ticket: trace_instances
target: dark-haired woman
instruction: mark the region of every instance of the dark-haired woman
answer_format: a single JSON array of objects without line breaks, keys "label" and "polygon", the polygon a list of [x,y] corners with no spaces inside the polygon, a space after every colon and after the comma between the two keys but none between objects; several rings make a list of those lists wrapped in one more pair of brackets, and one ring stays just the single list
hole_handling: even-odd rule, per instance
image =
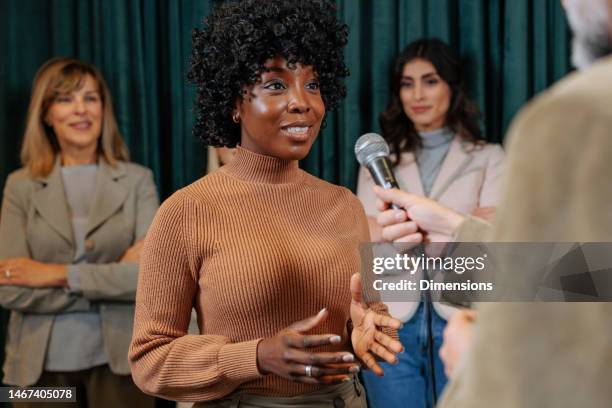
[{"label": "dark-haired woman", "polygon": [[[394,162],[394,171],[402,189],[432,198],[462,213],[475,215],[490,219],[495,213],[504,156],[501,146],[485,143],[477,122],[478,110],[464,92],[460,60],[446,44],[437,39],[422,39],[409,44],[396,59],[391,79],[392,87],[391,100],[380,118],[382,133],[390,146]],[[399,365],[385,365],[385,378],[378,378],[365,371],[363,375],[368,395],[368,401],[372,407],[404,406],[408,400],[411,407],[431,407],[447,381],[442,363],[438,354],[446,321],[456,309],[437,303],[431,308],[422,302],[387,302],[391,314],[406,323],[400,333],[400,340],[407,351],[399,357]],[[359,176],[358,195],[365,208],[373,241],[385,241],[377,222],[376,200],[372,188],[374,184],[366,170],[362,168]],[[429,318],[433,337],[433,350],[429,351]],[[433,353],[433,367],[428,358]]]},{"label": "dark-haired woman", "polygon": [[[376,327],[399,326],[399,322],[373,310],[384,311],[380,303],[366,307],[360,300],[357,280],[350,277],[360,267],[359,243],[369,240],[367,221],[358,199],[347,190],[316,178],[299,169],[298,160],[305,158],[318,134],[326,110],[335,108],[346,92],[341,80],[348,74],[342,58],[348,30],[335,19],[335,8],[330,1],[248,1],[221,4],[205,22],[205,28],[194,32],[190,78],[198,87],[196,134],[214,146],[238,147],[233,161],[174,194],[161,207],[146,239],[138,288],[134,335],[130,351],[133,378],[144,391],[176,400],[201,401],[196,405],[210,407],[365,407],[365,394],[355,375],[359,368],[356,358],[380,374],[373,353],[392,363],[401,345]],[[199,335],[187,335],[192,305],[197,311]]]}]

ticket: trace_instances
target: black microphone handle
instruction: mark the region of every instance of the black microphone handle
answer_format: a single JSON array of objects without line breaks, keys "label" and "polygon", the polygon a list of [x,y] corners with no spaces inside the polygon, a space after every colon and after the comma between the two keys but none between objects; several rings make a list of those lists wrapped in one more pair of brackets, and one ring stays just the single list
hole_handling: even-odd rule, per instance
[{"label": "black microphone handle", "polygon": [[[389,161],[388,157],[382,156],[383,157],[378,157],[370,161],[366,166],[370,173],[376,185],[386,189],[394,188],[399,189],[399,186],[396,180]],[[391,204],[391,208],[400,210],[402,209],[394,204]]]}]

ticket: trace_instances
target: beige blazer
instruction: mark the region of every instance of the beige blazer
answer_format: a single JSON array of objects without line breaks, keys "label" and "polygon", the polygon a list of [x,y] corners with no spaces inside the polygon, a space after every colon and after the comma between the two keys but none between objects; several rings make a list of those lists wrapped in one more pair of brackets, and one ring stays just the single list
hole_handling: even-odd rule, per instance
[{"label": "beige blazer", "polygon": [[[127,352],[131,339],[138,265],[134,263],[117,263],[125,250],[145,235],[159,204],[156,190],[151,171],[133,163],[120,162],[113,168],[100,159],[95,194],[90,212],[86,240],[88,264],[79,265],[79,276],[82,286],[82,295],[76,295],[62,288],[35,289],[15,286],[0,286],[0,306],[11,310],[4,368],[4,383],[25,386],[35,384],[42,373],[47,345],[55,314],[89,310],[92,303],[98,303],[101,317],[103,340],[111,370],[118,374],[130,374]],[[5,185],[0,222],[0,259],[15,257],[28,257],[41,262],[69,264],[73,261],[76,246],[74,241],[71,218],[64,191],[59,158],[48,177],[32,178],[24,168],[10,174]]]},{"label": "beige blazer", "polygon": [[[470,214],[475,208],[497,206],[501,177],[504,165],[504,153],[502,147],[494,144],[478,145],[464,141],[456,136],[452,141],[439,173],[432,187],[430,198],[435,200],[463,214]],[[401,163],[394,171],[401,189],[415,194],[424,195],[418,166],[413,153],[403,153]],[[374,182],[366,169],[362,166],[359,175],[357,194],[363,205],[367,216],[375,218],[378,214],[376,207],[376,197],[373,192]],[[414,313],[418,306],[418,302],[384,302],[389,306],[389,310],[392,315],[403,321],[407,321]],[[454,312],[454,308],[435,302],[434,306],[436,310],[442,317],[447,318]]]},{"label": "beige blazer", "polygon": [[[487,235],[485,225],[471,220],[463,224],[458,239],[481,240],[486,236],[495,241],[518,242],[612,242],[612,73],[612,57],[608,57],[585,71],[572,74],[538,97],[519,114],[509,130],[507,172],[504,178],[500,204],[491,233]],[[609,408],[612,400],[612,303],[483,303],[474,329],[472,345],[464,355],[439,404],[439,408],[512,408],[516,407],[561,408],[572,407]],[[500,261],[504,278],[520,281],[531,269],[510,254],[506,260]]]}]

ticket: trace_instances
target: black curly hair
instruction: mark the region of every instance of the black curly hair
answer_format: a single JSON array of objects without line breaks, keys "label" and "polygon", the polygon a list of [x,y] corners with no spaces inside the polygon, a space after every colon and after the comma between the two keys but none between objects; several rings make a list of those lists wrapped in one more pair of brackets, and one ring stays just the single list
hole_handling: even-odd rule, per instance
[{"label": "black curly hair", "polygon": [[240,125],[231,121],[236,98],[245,94],[245,88],[256,83],[265,70],[264,62],[279,55],[287,59],[289,67],[298,63],[313,66],[319,80],[322,98],[327,110],[334,110],[347,93],[342,79],[349,74],[343,56],[343,48],[347,43],[348,27],[337,20],[335,4],[327,0],[245,0],[225,3],[215,8],[211,15],[204,19],[204,29],[194,29],[192,34],[193,48],[188,79],[198,87],[195,105],[196,115],[193,133],[209,145],[235,147],[240,141]]}]

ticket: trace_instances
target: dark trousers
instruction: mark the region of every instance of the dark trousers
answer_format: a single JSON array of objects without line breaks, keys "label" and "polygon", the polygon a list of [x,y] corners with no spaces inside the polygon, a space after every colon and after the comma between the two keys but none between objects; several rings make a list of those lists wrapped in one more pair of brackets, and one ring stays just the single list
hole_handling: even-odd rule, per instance
[{"label": "dark trousers", "polygon": [[39,387],[76,387],[76,403],[59,403],[27,402],[11,404],[16,408],[59,408],[63,407],[70,408],[80,407],[85,408],[155,408],[155,399],[141,392],[135,385],[130,375],[117,375],[112,373],[108,365],[102,365],[85,370],[70,372],[52,372],[44,371],[39,380],[34,386]]}]

